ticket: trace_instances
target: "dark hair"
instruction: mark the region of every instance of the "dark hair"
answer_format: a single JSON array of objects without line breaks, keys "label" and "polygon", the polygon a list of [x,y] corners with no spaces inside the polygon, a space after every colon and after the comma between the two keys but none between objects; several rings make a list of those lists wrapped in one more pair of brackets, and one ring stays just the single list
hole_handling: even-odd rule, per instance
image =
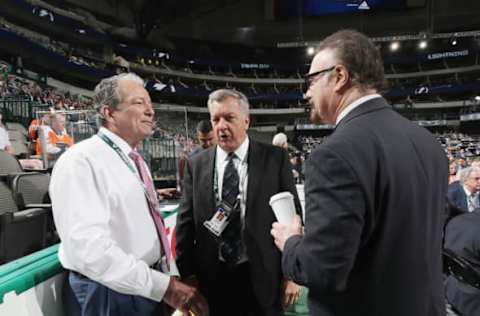
[{"label": "dark hair", "polygon": [[351,77],[352,82],[363,89],[375,89],[379,91],[386,89],[387,85],[384,75],[384,67],[380,52],[374,44],[366,35],[354,30],[341,30],[325,38],[318,46],[317,51],[321,51],[327,49],[333,49],[339,62],[346,67]]},{"label": "dark hair", "polygon": [[201,120],[197,125],[196,130],[201,133],[206,134],[212,131],[212,126],[210,121],[208,120]]}]

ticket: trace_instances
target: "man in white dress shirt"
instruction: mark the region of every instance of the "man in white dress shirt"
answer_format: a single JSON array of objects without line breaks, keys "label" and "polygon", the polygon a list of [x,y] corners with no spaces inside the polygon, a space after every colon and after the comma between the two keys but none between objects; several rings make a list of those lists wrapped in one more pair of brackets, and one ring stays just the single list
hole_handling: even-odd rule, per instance
[{"label": "man in white dress shirt", "polygon": [[54,218],[60,238],[59,258],[62,266],[69,270],[69,284],[73,295],[67,298],[66,315],[77,315],[80,309],[82,315],[162,315],[161,301],[184,312],[191,311],[197,315],[208,315],[208,308],[206,302],[196,289],[177,280],[178,271],[172,258],[168,244],[164,243],[164,228],[156,213],[158,202],[150,193],[151,177],[144,162],[136,153],[136,147],[143,140],[151,135],[154,118],[154,112],[148,92],[144,89],[143,80],[133,74],[121,74],[101,81],[95,89],[94,99],[101,126],[98,134],[76,145],[60,157],[53,171],[50,189]]}]

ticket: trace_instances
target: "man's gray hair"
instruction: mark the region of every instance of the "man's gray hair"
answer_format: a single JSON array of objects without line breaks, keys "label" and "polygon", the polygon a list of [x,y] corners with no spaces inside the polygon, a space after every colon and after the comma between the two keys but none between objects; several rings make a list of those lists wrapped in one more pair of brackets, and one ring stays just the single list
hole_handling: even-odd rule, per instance
[{"label": "man's gray hair", "polygon": [[459,172],[459,180],[461,184],[464,184],[468,179],[472,173],[473,172],[480,172],[480,167],[475,166],[471,166],[461,169]]},{"label": "man's gray hair", "polygon": [[287,139],[288,141],[286,134],[282,133],[278,133],[273,137],[272,144],[275,146],[283,147],[286,143],[287,145]]},{"label": "man's gray hair", "polygon": [[210,110],[213,103],[218,103],[223,102],[226,98],[231,97],[237,99],[241,110],[246,116],[249,116],[249,103],[247,98],[244,94],[239,91],[231,89],[220,89],[212,92],[209,96],[207,104],[209,109]]},{"label": "man's gray hair", "polygon": [[122,100],[119,91],[119,82],[123,80],[128,80],[136,82],[143,87],[145,82],[137,75],[133,73],[122,73],[114,76],[103,79],[97,84],[94,90],[93,100],[95,109],[97,113],[96,122],[97,120],[97,126],[102,126],[105,124],[105,120],[103,116],[100,112],[100,109],[104,106],[108,106],[114,109],[116,109],[118,105]]}]

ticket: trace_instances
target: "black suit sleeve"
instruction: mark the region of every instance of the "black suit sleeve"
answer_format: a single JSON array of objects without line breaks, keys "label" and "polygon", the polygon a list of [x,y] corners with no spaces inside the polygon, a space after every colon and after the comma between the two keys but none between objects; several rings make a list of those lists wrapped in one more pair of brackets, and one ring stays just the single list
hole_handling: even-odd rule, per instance
[{"label": "black suit sleeve", "polygon": [[190,161],[188,159],[185,166],[182,198],[177,215],[176,234],[176,261],[181,277],[185,278],[195,274],[195,268],[193,265],[194,261],[194,247],[195,233],[193,213],[193,189],[191,165]]},{"label": "black suit sleeve", "polygon": [[292,166],[288,158],[288,154],[286,150],[282,150],[282,159],[280,171],[280,191],[287,191],[291,192],[294,196],[294,201],[296,209],[296,213],[302,217],[302,211],[300,202],[296,188],[293,176]]},{"label": "black suit sleeve", "polygon": [[299,284],[306,285],[313,294],[342,291],[345,287],[359,247],[364,224],[365,206],[364,195],[356,175],[348,162],[327,148],[318,148],[312,155],[306,166],[307,181],[305,185],[306,193],[306,206],[305,233],[303,237],[294,236],[287,240],[283,251],[282,266],[285,275]]}]

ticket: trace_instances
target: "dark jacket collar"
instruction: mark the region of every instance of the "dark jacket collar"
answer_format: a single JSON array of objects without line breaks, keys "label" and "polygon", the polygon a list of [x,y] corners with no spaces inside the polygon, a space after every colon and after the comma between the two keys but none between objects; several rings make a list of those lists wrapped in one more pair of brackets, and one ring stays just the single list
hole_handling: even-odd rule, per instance
[{"label": "dark jacket collar", "polygon": [[384,98],[383,97],[381,98],[375,98],[367,101],[360,105],[349,113],[337,124],[335,129],[339,128],[348,122],[357,117],[370,112],[390,107]]}]

